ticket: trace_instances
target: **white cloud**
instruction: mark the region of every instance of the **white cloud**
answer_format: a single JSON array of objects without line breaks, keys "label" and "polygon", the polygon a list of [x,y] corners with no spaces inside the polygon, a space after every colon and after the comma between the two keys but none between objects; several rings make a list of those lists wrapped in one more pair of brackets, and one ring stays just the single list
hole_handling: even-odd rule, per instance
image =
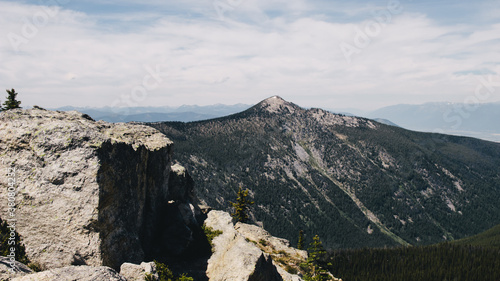
[{"label": "white cloud", "polygon": [[[243,1],[224,22],[211,17],[190,17],[166,15],[152,11],[142,11],[135,13],[95,15],[78,12],[62,8],[45,24],[15,52],[8,39],[0,41],[0,55],[3,59],[0,71],[0,83],[5,88],[16,88],[24,105],[56,106],[165,105],[229,103],[253,103],[269,96],[277,94],[304,106],[372,108],[397,103],[420,103],[428,101],[462,101],[473,93],[477,82],[473,75],[457,75],[461,72],[493,70],[499,65],[500,25],[479,26],[470,24],[442,26],[424,15],[406,12],[393,17],[368,44],[352,57],[352,63],[348,63],[339,47],[343,41],[353,45],[357,28],[363,31],[371,17],[351,23],[339,22],[312,15],[267,17],[266,11],[282,9],[299,14],[303,10],[314,9],[304,1],[297,0],[284,2]],[[25,24],[23,18],[33,21],[33,16],[44,9],[39,6],[2,2],[0,24],[5,32],[21,35]],[[120,28],[119,19],[137,20],[145,17],[149,22],[134,28]],[[160,73],[157,80],[150,80],[151,69]],[[249,12],[244,21],[239,21],[237,15]],[[144,87],[145,80],[151,85],[160,82],[156,87]],[[265,18],[261,23],[246,20]],[[206,11],[207,5],[193,8]],[[102,25],[103,19],[111,20],[108,24]],[[500,97],[492,97],[492,101],[498,101]],[[145,94],[139,88],[147,88]]]}]

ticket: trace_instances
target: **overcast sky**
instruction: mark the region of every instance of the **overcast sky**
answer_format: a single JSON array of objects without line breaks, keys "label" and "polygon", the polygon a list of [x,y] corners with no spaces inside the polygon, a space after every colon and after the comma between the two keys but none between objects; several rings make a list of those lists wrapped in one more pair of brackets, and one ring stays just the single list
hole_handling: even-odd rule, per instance
[{"label": "overcast sky", "polygon": [[[178,106],[184,104],[254,104],[265,98],[276,95],[305,107],[375,109],[383,106],[403,103],[416,104],[441,101],[456,102],[500,102],[500,0],[475,1],[453,0],[440,1],[414,0],[389,1],[263,0],[188,0],[178,1],[160,0],[82,1],[70,0],[0,1],[0,85],[5,89],[15,88],[24,106],[38,105],[43,107],[74,106]],[[0,97],[3,103],[5,92]]]}]

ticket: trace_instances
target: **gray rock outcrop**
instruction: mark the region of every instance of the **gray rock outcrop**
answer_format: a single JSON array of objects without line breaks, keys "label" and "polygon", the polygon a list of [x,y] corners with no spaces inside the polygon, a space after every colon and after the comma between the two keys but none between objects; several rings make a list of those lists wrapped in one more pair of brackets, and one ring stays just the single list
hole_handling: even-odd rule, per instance
[{"label": "gray rock outcrop", "polygon": [[253,281],[260,280],[264,281],[283,280],[303,280],[296,275],[290,274],[284,270],[277,267],[273,261],[271,254],[264,251],[258,246],[258,242],[248,238],[260,239],[264,243],[276,243],[277,247],[280,251],[292,253],[298,257],[303,257],[308,255],[301,251],[287,247],[285,240],[273,237],[259,227],[239,223],[234,227],[231,216],[227,213],[222,211],[210,211],[204,225],[223,232],[212,240],[214,252],[208,262],[207,275],[211,281],[233,280],[238,281]]},{"label": "gray rock outcrop", "polygon": [[114,270],[108,267],[102,266],[97,267],[87,266],[69,266],[40,272],[10,279],[13,281],[61,281],[65,280],[78,281],[129,281]]},{"label": "gray rock outcrop", "polygon": [[[189,247],[201,215],[193,189],[191,178],[178,167],[171,169],[172,142],[156,130],[146,126],[127,124],[112,124],[100,121],[96,122],[86,115],[76,112],[56,112],[36,108],[29,110],[8,110],[0,113],[0,171],[9,171],[10,176],[0,176],[0,198],[7,198],[7,187],[9,182],[15,181],[15,209],[16,229],[25,245],[28,258],[49,269],[72,265],[108,266],[117,270],[123,262],[139,263],[145,260],[151,260],[160,253],[169,253],[181,256]],[[177,225],[173,228],[177,233],[176,239],[171,239],[167,226],[172,220]],[[0,214],[2,218],[9,216],[7,208],[1,207]]]},{"label": "gray rock outcrop", "polygon": [[0,256],[0,280],[7,280],[10,278],[22,276],[32,273],[34,272],[28,267],[22,263],[15,261],[12,262],[9,257]]},{"label": "gray rock outcrop", "polygon": [[238,222],[235,226],[236,230],[247,239],[253,241],[263,241],[269,249],[279,252],[295,257],[300,260],[306,260],[308,256],[307,251],[298,249],[291,247],[289,241],[285,239],[272,236],[265,230],[259,226],[242,223]]},{"label": "gray rock outcrop", "polygon": [[123,263],[120,268],[120,275],[124,277],[127,281],[144,281],[145,279],[146,274],[150,274],[155,277],[158,278],[158,274],[156,272],[156,267],[154,262],[142,262],[141,264]]},{"label": "gray rock outcrop", "polygon": [[264,252],[270,254],[277,269],[284,281],[299,281],[303,279],[297,275],[287,272],[287,270],[293,270],[298,272],[300,270],[298,265],[306,260],[308,256],[306,251],[291,247],[289,241],[285,239],[272,236],[264,229],[258,226],[238,222],[235,226],[236,231],[244,237],[247,241],[251,241],[253,243]]}]

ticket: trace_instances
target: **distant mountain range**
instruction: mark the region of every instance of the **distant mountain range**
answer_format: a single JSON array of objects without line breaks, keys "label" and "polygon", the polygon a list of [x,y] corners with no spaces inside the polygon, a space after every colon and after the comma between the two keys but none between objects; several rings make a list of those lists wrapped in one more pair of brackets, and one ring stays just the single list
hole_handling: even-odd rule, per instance
[{"label": "distant mountain range", "polygon": [[239,185],[249,189],[255,205],[252,209],[252,218],[260,222],[274,235],[286,238],[296,243],[299,230],[305,230],[307,240],[318,234],[328,248],[378,247],[414,244],[428,244],[470,236],[500,223],[500,144],[471,138],[431,133],[422,133],[380,123],[369,119],[336,114],[320,109],[305,109],[277,97],[272,97],[242,112],[215,119],[193,122],[159,122],[146,124],[158,129],[175,142],[175,158],[186,167],[196,181],[199,197],[215,209],[229,209]]},{"label": "distant mountain range", "polygon": [[[399,126],[411,130],[426,132],[432,132],[473,137],[491,141],[500,142],[500,103],[494,103],[480,104],[475,107],[469,105],[452,103],[428,103],[419,105],[406,105],[402,104],[385,107],[370,112],[354,109],[328,110],[332,112],[349,116],[357,116],[369,118],[381,123],[394,126]],[[97,120],[102,120],[110,122],[129,122],[133,121],[142,122],[177,121],[186,122],[197,121],[221,117],[243,111],[253,106],[243,104],[229,105],[217,104],[208,106],[186,105],[178,107],[147,107],[115,108],[105,107],[101,108],[65,107],[54,109],[64,111],[75,110],[85,113]]]},{"label": "distant mountain range", "polygon": [[101,120],[114,123],[119,122],[133,122],[131,121],[144,122],[171,121],[179,121],[186,122],[204,120],[228,115],[245,110],[252,105],[239,104],[233,105],[214,104],[216,105],[201,106],[193,105],[185,105],[178,107],[141,107],[119,108],[104,107],[100,108],[78,107],[73,107],[69,106],[52,109],[55,110],[67,111],[74,110],[87,114],[96,120]]},{"label": "distant mountain range", "polygon": [[404,128],[412,130],[428,132],[435,132],[474,137],[492,141],[500,142],[500,103],[491,103],[472,105],[453,103],[427,103],[420,105],[397,105],[385,107],[363,115],[364,117],[373,118],[381,118],[389,120]]}]

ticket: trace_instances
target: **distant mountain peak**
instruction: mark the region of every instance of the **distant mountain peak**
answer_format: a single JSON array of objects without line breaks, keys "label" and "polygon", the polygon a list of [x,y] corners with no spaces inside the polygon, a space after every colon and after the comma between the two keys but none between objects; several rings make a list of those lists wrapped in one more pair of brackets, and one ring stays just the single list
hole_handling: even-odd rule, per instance
[{"label": "distant mountain peak", "polygon": [[279,96],[276,95],[266,99],[262,101],[252,108],[256,111],[265,111],[269,113],[294,113],[298,110],[302,110],[302,108],[297,105],[292,103],[285,100]]},{"label": "distant mountain peak", "polygon": [[274,96],[270,97],[264,100],[264,101],[275,102],[280,102],[284,103],[288,102],[279,96],[277,95]]}]

